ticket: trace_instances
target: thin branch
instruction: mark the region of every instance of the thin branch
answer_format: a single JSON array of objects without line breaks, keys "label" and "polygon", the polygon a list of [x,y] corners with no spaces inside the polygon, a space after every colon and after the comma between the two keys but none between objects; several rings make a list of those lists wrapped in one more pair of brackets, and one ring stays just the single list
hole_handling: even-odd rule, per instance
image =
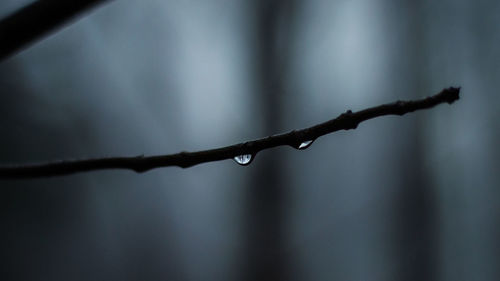
[{"label": "thin branch", "polygon": [[10,15],[0,21],[0,61],[17,52],[33,42],[37,39],[59,27],[77,15],[107,0],[39,0],[24,7]]},{"label": "thin branch", "polygon": [[238,156],[246,156],[240,158],[242,164],[250,164],[257,153],[263,150],[279,146],[290,146],[301,149],[310,145],[309,141],[313,141],[319,137],[336,131],[354,129],[363,121],[386,115],[401,115],[418,110],[427,109],[442,103],[452,103],[459,99],[460,88],[450,87],[433,96],[418,100],[410,101],[399,101],[370,108],[355,112],[349,110],[336,118],[311,127],[299,130],[294,130],[290,132],[220,148],[195,152],[184,152],[168,155],[154,156],[120,157],[65,161],[43,164],[0,167],[0,178],[24,178],[58,176],[88,171],[108,169],[128,169],[141,173],[155,168],[171,166],[177,166],[185,168],[203,163],[228,159],[233,159]]}]

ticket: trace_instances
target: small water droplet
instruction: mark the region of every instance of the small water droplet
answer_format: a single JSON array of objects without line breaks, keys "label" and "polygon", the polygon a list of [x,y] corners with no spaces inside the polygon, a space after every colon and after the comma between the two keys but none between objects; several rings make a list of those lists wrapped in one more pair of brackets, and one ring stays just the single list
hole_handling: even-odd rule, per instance
[{"label": "small water droplet", "polygon": [[307,149],[313,142],[313,140],[307,140],[309,141],[305,141],[301,143],[300,144],[297,148],[297,149],[302,150]]},{"label": "small water droplet", "polygon": [[242,154],[244,155],[240,155],[236,156],[233,158],[235,162],[239,164],[244,166],[250,164],[250,161],[251,163],[253,157],[252,154]]}]

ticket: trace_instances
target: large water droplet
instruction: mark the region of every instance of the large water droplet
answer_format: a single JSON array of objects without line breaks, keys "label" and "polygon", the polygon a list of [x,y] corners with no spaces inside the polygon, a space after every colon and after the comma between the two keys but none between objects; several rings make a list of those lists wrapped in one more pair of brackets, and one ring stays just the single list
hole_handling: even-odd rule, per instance
[{"label": "large water droplet", "polygon": [[242,154],[244,155],[240,155],[236,156],[233,158],[235,162],[239,164],[244,166],[250,164],[250,161],[251,163],[253,157],[252,154]]},{"label": "large water droplet", "polygon": [[298,145],[297,149],[302,150],[306,149],[312,144],[314,140],[307,140],[309,141],[305,141],[299,144],[299,147]]}]

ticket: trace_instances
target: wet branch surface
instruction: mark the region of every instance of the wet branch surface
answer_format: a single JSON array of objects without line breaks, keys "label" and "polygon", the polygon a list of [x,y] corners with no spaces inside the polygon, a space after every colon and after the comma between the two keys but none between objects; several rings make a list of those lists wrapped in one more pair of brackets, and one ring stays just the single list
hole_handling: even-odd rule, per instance
[{"label": "wet branch surface", "polygon": [[240,160],[247,160],[249,165],[259,151],[280,146],[289,146],[300,149],[309,141],[313,141],[321,136],[341,130],[355,129],[361,122],[378,117],[388,115],[401,115],[418,110],[431,108],[442,103],[452,103],[459,99],[460,88],[449,87],[436,94],[420,100],[404,101],[399,101],[365,109],[357,112],[347,111],[336,118],[314,126],[299,130],[294,130],[290,132],[219,148],[194,152],[182,152],[171,155],[100,158],[81,160],[72,160],[40,164],[0,167],[0,178],[25,178],[46,177],[66,175],[82,172],[109,169],[126,169],[135,171],[139,173],[162,167],[175,166],[186,168],[203,163],[229,159],[233,159],[238,156],[247,155],[249,157],[240,157]]}]

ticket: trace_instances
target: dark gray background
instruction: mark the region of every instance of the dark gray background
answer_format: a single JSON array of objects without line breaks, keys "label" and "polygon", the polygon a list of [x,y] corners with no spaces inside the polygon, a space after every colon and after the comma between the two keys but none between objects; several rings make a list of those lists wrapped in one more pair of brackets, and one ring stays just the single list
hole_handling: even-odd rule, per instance
[{"label": "dark gray background", "polygon": [[[139,175],[128,171],[104,171],[48,179],[0,181],[0,280],[456,280],[500,280],[500,197],[499,150],[500,1],[437,1],[356,0],[352,1],[253,1],[233,0],[189,1],[146,1],[118,0],[99,7],[0,64],[0,164],[10,164],[117,155],[162,154],[208,149],[312,125],[334,117],[348,109],[357,110],[399,99],[415,99],[438,93],[443,87],[462,86],[461,101],[401,117],[384,117],[366,122],[353,131],[344,131],[320,138],[305,152],[286,147],[261,152],[249,167],[242,167],[229,160],[204,164],[187,169],[165,168]],[[0,13],[2,17],[32,1],[1,0]]]}]

